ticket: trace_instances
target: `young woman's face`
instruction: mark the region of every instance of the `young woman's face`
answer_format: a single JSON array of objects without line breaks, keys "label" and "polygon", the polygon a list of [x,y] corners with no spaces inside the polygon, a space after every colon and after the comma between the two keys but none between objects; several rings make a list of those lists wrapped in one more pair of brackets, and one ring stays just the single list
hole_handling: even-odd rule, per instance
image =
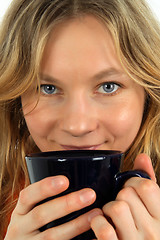
[{"label": "young woman's face", "polygon": [[33,139],[41,151],[67,150],[78,149],[105,150],[103,149],[126,151],[135,138],[139,130],[141,123],[143,114],[145,97],[144,89],[127,76],[118,60],[112,39],[106,28],[95,18],[87,15],[84,19],[75,19],[60,25],[51,34],[45,49],[40,71],[41,83],[41,95],[37,106],[35,107],[37,101],[38,93],[33,95],[31,90],[22,96],[22,105],[25,118],[28,128]]}]

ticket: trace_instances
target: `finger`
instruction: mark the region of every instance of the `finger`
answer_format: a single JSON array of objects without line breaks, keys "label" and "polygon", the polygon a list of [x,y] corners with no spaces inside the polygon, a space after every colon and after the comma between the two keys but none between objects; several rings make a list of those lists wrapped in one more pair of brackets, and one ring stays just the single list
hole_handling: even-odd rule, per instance
[{"label": "finger", "polygon": [[[140,239],[143,235],[143,239],[159,239],[160,229],[159,231],[160,221],[159,223],[160,218],[158,219],[154,219],[148,212],[140,198],[134,189],[130,187],[127,187],[121,191],[117,197],[119,201],[119,199],[120,199],[126,202],[129,206],[134,220],[138,230],[137,234],[140,234],[139,235]],[[138,236],[134,238],[136,239],[139,239]]]},{"label": "finger", "polygon": [[35,240],[51,239],[58,240],[60,239],[67,240],[71,239],[84,232],[88,231],[90,228],[90,222],[92,219],[93,218],[98,215],[102,215],[102,211],[99,209],[95,209],[91,211],[82,215],[79,217],[71,221],[57,227],[51,228],[39,234]]},{"label": "finger", "polygon": [[95,234],[98,240],[118,240],[117,235],[113,226],[108,222],[104,216],[100,216],[100,215],[98,216],[93,218],[93,220],[91,222],[91,227]]},{"label": "finger", "polygon": [[143,154],[139,154],[136,158],[134,164],[134,168],[132,169],[136,170],[136,169],[145,171],[150,176],[152,180],[156,182],[156,179],[154,171],[151,160],[146,154],[142,153]]},{"label": "finger", "polygon": [[[24,224],[26,228],[30,230],[28,231],[32,231],[36,230],[52,221],[58,219],[78,210],[79,210],[87,206],[88,206],[94,202],[96,198],[96,196],[95,192],[91,189],[82,189],[82,190],[68,194],[64,196],[57,198],[56,198],[38,206],[37,206],[31,211],[26,215],[26,224]],[[27,219],[30,219],[29,222]]]},{"label": "finger", "polygon": [[119,239],[128,240],[128,235],[130,240],[135,240],[137,236],[137,229],[129,206],[125,201],[115,200],[117,201],[110,202],[103,207],[103,211],[105,215],[111,219],[115,227],[118,238]]},{"label": "finger", "polygon": [[141,178],[131,178],[133,179],[129,179],[125,184],[124,187],[132,187],[136,192],[139,197],[143,203],[149,214],[153,217],[157,219],[160,219],[160,208],[157,208],[158,205],[159,207],[160,199],[160,189],[159,187],[154,181]]},{"label": "finger", "polygon": [[34,183],[30,185],[26,188],[21,191],[19,197],[17,205],[14,211],[14,213],[16,213],[22,215],[27,214],[36,204],[45,199],[49,197],[54,196],[64,191],[68,188],[69,184],[69,183],[68,179],[64,176],[56,176],[52,177],[46,178],[38,182]]},{"label": "finger", "polygon": [[123,201],[129,205],[131,213],[133,217],[135,224],[138,230],[143,229],[146,225],[150,224],[151,220],[151,217],[148,212],[146,208],[141,200],[134,189],[130,187],[126,187],[128,188],[125,188],[121,191],[120,192],[117,197],[117,200],[122,201]]}]

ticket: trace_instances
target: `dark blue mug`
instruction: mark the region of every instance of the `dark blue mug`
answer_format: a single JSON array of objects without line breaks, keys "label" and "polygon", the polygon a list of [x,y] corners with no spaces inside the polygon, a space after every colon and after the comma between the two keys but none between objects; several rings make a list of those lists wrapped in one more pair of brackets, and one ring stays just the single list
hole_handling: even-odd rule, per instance
[{"label": "dark blue mug", "polygon": [[[100,150],[71,150],[67,151],[62,151],[44,152],[31,154],[26,156],[26,160],[30,181],[32,183],[33,183],[50,176],[63,175],[69,179],[70,183],[69,187],[67,190],[60,194],[51,198],[49,198],[39,203],[41,204],[54,198],[59,197],[72,192],[79,190],[83,188],[92,188],[96,193],[97,198],[95,202],[90,206],[80,210],[72,213],[64,217],[49,223],[41,228],[40,231],[43,231],[47,229],[64,223],[72,220],[84,213],[94,208],[102,208],[106,203],[115,199],[117,194],[123,186],[126,180],[132,177],[137,177],[150,178],[147,174],[141,171],[134,171],[120,172],[121,166],[123,163],[123,153],[118,151]],[[90,240],[96,237],[95,236],[92,230],[90,230],[74,238],[74,240]]]}]

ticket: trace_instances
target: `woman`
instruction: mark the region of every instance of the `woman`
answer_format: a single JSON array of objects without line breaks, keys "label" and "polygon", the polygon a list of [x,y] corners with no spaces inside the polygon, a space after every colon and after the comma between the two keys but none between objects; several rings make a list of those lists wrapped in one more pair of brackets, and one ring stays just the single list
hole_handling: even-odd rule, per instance
[{"label": "woman", "polygon": [[[1,149],[1,196],[0,206],[1,235],[6,234],[5,240],[15,239],[70,239],[86,231],[91,227],[95,233],[97,239],[129,239],[155,239],[159,237],[160,217],[159,208],[160,193],[150,161],[150,157],[159,183],[160,138],[159,134],[160,112],[160,88],[159,65],[160,51],[159,47],[160,33],[159,27],[146,5],[144,1],[118,0],[76,0],[33,0],[29,1],[21,0],[14,0],[3,21],[0,34],[0,71],[1,135],[0,139]],[[124,188],[113,202],[106,204],[102,210],[96,209],[63,226],[40,233],[38,229],[48,221],[52,220],[93,203],[95,199],[95,191],[84,189],[60,199],[38,208],[33,208],[40,200],[63,191],[68,187],[68,179],[62,176],[44,180],[30,187],[24,158],[26,154],[37,151],[64,150],[69,149],[114,149],[125,152],[124,169],[140,168],[145,171],[151,176],[152,180],[132,179],[126,182]],[[46,218],[52,205],[54,211]],[[111,223],[107,221],[108,217],[112,220]],[[66,208],[66,198],[68,204]]]}]

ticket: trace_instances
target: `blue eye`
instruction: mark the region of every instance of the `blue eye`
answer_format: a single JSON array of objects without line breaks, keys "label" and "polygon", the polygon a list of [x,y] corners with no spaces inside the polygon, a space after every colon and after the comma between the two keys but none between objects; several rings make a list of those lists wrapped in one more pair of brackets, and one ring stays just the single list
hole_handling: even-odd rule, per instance
[{"label": "blue eye", "polygon": [[57,93],[57,88],[53,85],[52,85],[45,84],[41,85],[40,89],[41,87],[41,92],[44,94],[49,95]]},{"label": "blue eye", "polygon": [[106,93],[111,94],[115,92],[119,89],[120,86],[118,84],[110,82],[106,83],[105,83],[100,86],[98,90],[100,93]]}]

